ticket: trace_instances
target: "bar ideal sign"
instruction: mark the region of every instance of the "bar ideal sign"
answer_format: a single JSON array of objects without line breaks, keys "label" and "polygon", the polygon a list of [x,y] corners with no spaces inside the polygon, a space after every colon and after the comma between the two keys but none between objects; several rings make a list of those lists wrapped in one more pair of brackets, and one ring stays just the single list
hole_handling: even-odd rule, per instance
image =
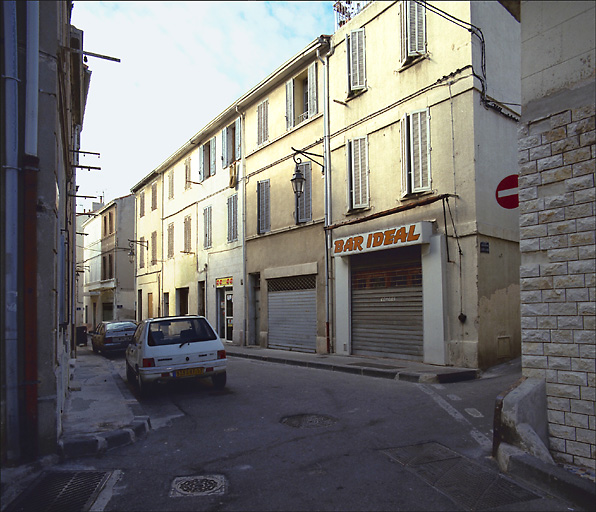
[{"label": "bar ideal sign", "polygon": [[346,256],[354,254],[369,252],[410,245],[429,243],[432,232],[432,226],[430,222],[417,222],[419,223],[408,224],[387,229],[359,234],[334,240],[333,251],[333,256]]}]

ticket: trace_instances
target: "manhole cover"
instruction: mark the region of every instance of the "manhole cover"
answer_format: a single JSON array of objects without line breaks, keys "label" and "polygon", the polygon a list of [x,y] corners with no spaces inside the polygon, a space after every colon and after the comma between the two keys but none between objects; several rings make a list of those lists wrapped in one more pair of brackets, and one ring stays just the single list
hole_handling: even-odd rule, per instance
[{"label": "manhole cover", "polygon": [[42,512],[81,512],[89,510],[108,479],[111,473],[94,471],[49,471],[42,474],[13,502],[6,508],[5,512],[31,511]]},{"label": "manhole cover", "polygon": [[206,475],[202,476],[197,476],[179,477],[174,479],[170,495],[171,497],[194,496],[199,496],[222,495],[226,492],[226,481],[224,475]]},{"label": "manhole cover", "polygon": [[281,423],[295,428],[313,428],[330,426],[337,422],[337,419],[329,416],[314,414],[300,414],[296,415],[283,417],[280,421]]}]

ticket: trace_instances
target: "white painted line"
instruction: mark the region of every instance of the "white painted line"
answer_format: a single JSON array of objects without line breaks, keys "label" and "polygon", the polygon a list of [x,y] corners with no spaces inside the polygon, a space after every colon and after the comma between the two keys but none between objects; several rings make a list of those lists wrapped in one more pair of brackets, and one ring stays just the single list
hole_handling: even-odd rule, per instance
[{"label": "white painted line", "polygon": [[447,395],[447,397],[452,401],[460,401],[461,399],[458,395],[452,394]]},{"label": "white painted line", "polygon": [[112,474],[108,479],[106,483],[96,499],[90,508],[90,512],[102,512],[110,501],[114,494],[114,487],[123,474],[122,470],[114,470]]},{"label": "white painted line", "polygon": [[474,408],[466,408],[465,411],[467,413],[471,416],[473,417],[480,418],[484,417],[482,413],[476,409]]}]

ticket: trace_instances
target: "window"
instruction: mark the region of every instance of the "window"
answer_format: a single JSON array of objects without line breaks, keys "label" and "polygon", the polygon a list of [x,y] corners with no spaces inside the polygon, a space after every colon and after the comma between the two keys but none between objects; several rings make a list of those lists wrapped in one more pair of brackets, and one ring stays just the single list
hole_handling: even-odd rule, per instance
[{"label": "window", "polygon": [[109,229],[108,233],[111,234],[114,232],[113,212],[114,211],[109,211],[111,212],[108,212],[108,229]]},{"label": "window", "polygon": [[138,253],[140,255],[138,256],[139,264],[139,268],[144,268],[145,266],[145,238],[141,236],[140,241]]},{"label": "window", "polygon": [[347,156],[349,184],[349,200],[350,202],[349,209],[366,208],[369,204],[369,192],[368,169],[367,146],[367,137],[356,138],[347,142]]},{"label": "window", "polygon": [[422,2],[410,1],[401,1],[400,6],[401,34],[401,66],[409,63],[418,57],[426,54],[426,40],[425,7]]},{"label": "window", "polygon": [[317,62],[310,64],[307,70],[296,77],[286,82],[286,129],[289,130],[298,124],[318,113],[317,84]]},{"label": "window", "polygon": [[191,237],[192,233],[192,217],[189,215],[184,217],[184,248],[183,252],[188,253],[192,253],[192,241]]},{"label": "window", "polygon": [[241,119],[237,118],[235,122],[222,130],[222,165],[224,168],[228,167],[231,163],[240,159],[241,157]]},{"label": "window", "polygon": [[139,216],[142,217],[145,215],[145,192],[141,190],[139,197]]},{"label": "window", "polygon": [[406,114],[401,120],[400,124],[401,140],[401,162],[402,184],[402,196],[430,190],[431,186],[430,159],[430,145],[429,110],[425,109]]},{"label": "window", "polygon": [[151,235],[151,265],[156,265],[157,263],[157,232],[153,231]]},{"label": "window", "polygon": [[103,235],[104,237],[107,236],[108,232],[108,228],[107,221],[108,223],[107,215],[104,215],[103,218]]},{"label": "window", "polygon": [[228,216],[228,235],[227,239],[229,243],[237,240],[238,238],[237,212],[238,206],[238,195],[234,194],[228,198],[227,202]]},{"label": "window", "polygon": [[174,170],[172,169],[168,174],[168,199],[173,199],[174,197]]},{"label": "window", "polygon": [[262,144],[268,140],[268,99],[258,105],[257,112],[258,119],[257,120],[258,133],[257,140],[258,145]]},{"label": "window", "polygon": [[168,245],[167,258],[170,259],[174,257],[174,224],[173,222],[168,224],[167,232],[168,234]]},{"label": "window", "polygon": [[270,219],[270,184],[269,180],[257,182],[258,224],[258,233],[260,234],[268,232],[271,228]]},{"label": "window", "polygon": [[107,278],[107,256],[103,255],[105,256],[102,256],[102,261],[101,278],[102,280],[106,280]]},{"label": "window", "polygon": [[151,187],[151,207],[152,211],[157,209],[157,183],[153,183]]},{"label": "window", "polygon": [[311,162],[304,162],[299,165],[300,170],[304,176],[305,180],[304,186],[304,190],[300,197],[296,200],[297,208],[296,218],[298,223],[307,222],[312,220],[312,181]]},{"label": "window", "polygon": [[199,181],[203,181],[209,177],[215,175],[216,171],[216,156],[215,149],[216,147],[215,136],[210,141],[204,144],[199,151]]},{"label": "window", "polygon": [[348,72],[348,95],[356,91],[362,90],[366,88],[365,46],[365,35],[364,28],[352,31],[346,35],[347,62]]},{"label": "window", "polygon": [[190,188],[191,184],[191,170],[190,157],[187,157],[185,161],[185,189],[186,189]]},{"label": "window", "polygon": [[204,228],[204,248],[210,248],[212,244],[211,226],[211,222],[212,214],[211,206],[203,208]]},{"label": "window", "polygon": [[113,279],[114,275],[113,270],[113,256],[110,252],[110,254],[108,254],[108,279]]}]

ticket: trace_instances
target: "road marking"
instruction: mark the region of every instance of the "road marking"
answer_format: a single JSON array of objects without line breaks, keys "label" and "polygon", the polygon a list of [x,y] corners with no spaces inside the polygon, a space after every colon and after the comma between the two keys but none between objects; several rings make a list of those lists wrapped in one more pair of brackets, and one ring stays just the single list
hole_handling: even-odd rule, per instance
[{"label": "road marking", "polygon": [[420,389],[428,395],[442,408],[457,421],[471,427],[470,434],[475,441],[484,449],[492,449],[492,441],[470,424],[466,417],[465,417],[451,405],[426,385],[419,385]]},{"label": "road marking", "polygon": [[447,397],[453,401],[460,401],[461,399],[458,395],[452,394],[447,395]]},{"label": "road marking", "polygon": [[466,408],[465,411],[467,413],[471,416],[473,417],[480,418],[484,417],[484,416],[481,412],[474,408]]},{"label": "road marking", "polygon": [[104,510],[108,503],[114,495],[114,488],[115,484],[119,481],[123,474],[122,470],[114,470],[112,474],[108,479],[108,480],[96,499],[90,508],[90,512],[100,512]]}]

